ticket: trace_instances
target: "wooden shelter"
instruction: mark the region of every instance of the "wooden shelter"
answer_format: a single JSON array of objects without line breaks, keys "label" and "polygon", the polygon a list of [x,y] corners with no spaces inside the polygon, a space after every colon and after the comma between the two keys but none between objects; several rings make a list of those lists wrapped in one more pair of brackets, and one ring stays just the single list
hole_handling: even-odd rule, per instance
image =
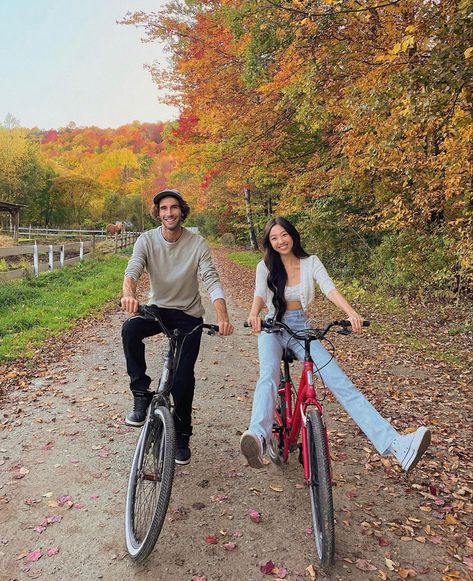
[{"label": "wooden shelter", "polygon": [[6,212],[10,213],[11,219],[13,225],[14,237],[15,242],[19,241],[18,240],[19,234],[19,222],[20,208],[25,207],[25,204],[17,204],[8,202],[0,201],[0,212]]}]

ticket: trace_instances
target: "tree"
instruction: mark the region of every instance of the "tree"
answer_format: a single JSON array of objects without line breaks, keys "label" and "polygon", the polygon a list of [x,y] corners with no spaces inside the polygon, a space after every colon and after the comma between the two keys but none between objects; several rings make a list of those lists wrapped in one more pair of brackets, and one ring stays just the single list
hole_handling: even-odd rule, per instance
[{"label": "tree", "polygon": [[80,226],[84,220],[90,213],[90,203],[94,196],[99,195],[102,189],[100,184],[96,180],[78,175],[66,175],[54,179],[52,185],[53,192],[60,195],[61,204],[66,210],[70,216],[73,225]]}]

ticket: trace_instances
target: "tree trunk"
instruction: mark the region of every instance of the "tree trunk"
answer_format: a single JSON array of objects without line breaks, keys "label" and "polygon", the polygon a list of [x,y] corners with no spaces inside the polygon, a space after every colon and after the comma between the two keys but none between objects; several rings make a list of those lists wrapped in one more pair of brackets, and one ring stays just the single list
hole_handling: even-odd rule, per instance
[{"label": "tree trunk", "polygon": [[245,199],[246,215],[249,233],[250,249],[254,251],[258,250],[258,245],[252,219],[250,200],[250,189],[245,187],[244,191]]}]

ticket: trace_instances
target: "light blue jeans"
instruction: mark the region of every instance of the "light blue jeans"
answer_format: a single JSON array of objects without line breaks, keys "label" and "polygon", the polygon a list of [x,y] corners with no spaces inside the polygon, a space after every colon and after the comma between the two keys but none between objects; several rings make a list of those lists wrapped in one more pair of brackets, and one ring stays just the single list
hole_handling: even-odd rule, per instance
[{"label": "light blue jeans", "polygon": [[[322,378],[325,384],[372,443],[380,454],[387,454],[390,445],[398,434],[389,422],[381,416],[374,407],[354,385],[340,368],[334,359],[329,362],[331,355],[318,341],[312,341],[311,346],[311,353],[314,363],[314,372],[319,368],[318,376]],[[303,342],[295,340],[285,331],[281,333],[269,333],[262,331],[258,338],[260,373],[254,396],[251,419],[249,430],[257,435],[262,436],[268,441],[272,433],[273,413],[276,404],[277,390],[280,380],[280,365],[283,348],[288,347],[294,352],[299,360],[304,360],[304,347]],[[307,315],[301,310],[296,311],[287,311],[283,318],[283,322],[295,331],[306,328],[307,322]]]}]

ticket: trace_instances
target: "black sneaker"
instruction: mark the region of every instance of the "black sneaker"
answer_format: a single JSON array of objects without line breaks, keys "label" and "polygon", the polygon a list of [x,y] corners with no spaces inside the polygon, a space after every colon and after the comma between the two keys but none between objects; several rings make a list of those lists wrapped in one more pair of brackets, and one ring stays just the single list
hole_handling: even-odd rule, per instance
[{"label": "black sneaker", "polygon": [[189,436],[185,434],[176,434],[176,446],[175,463],[179,465],[186,465],[190,463],[191,459],[191,452],[189,446]]},{"label": "black sneaker", "polygon": [[152,397],[152,393],[146,393],[142,394],[134,394],[134,401],[133,410],[128,413],[125,419],[125,424],[129,426],[138,427],[142,426],[144,424],[146,417],[147,409],[151,401]]}]

